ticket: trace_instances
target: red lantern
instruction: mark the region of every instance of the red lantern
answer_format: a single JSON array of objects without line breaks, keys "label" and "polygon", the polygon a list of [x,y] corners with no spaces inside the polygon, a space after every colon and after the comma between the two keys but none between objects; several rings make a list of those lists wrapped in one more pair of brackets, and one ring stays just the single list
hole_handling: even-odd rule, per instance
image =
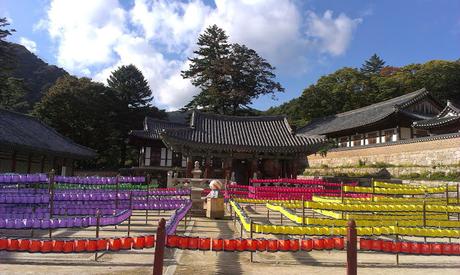
[{"label": "red lantern", "polygon": [[17,239],[8,239],[8,245],[7,250],[10,251],[18,251],[19,247],[19,240]]},{"label": "red lantern", "polygon": [[382,251],[382,240],[378,239],[376,240],[371,240],[371,250],[376,251]]},{"label": "red lantern", "polygon": [[441,249],[442,247],[442,254],[445,255],[453,255],[453,245],[449,243],[443,243]]},{"label": "red lantern", "polygon": [[146,248],[150,248],[154,247],[155,243],[155,235],[148,235],[143,237],[145,237],[145,246]]},{"label": "red lantern", "polygon": [[212,242],[212,250],[215,251],[222,251],[223,249],[223,240],[221,239],[213,239]]},{"label": "red lantern", "polygon": [[187,249],[192,250],[197,250],[199,245],[199,237],[190,237],[188,241],[188,245]]},{"label": "red lantern", "polygon": [[411,244],[410,242],[410,250],[411,254],[421,254],[421,250],[422,246],[421,243],[416,242],[412,242]]},{"label": "red lantern", "polygon": [[256,241],[257,247],[257,251],[265,251],[267,250],[268,242],[266,239],[257,239]]},{"label": "red lantern", "polygon": [[278,244],[279,246],[278,240],[268,240],[267,247],[267,251],[272,252],[277,252],[278,250]]},{"label": "red lantern", "polygon": [[199,241],[199,250],[204,250],[202,251],[209,250],[210,250],[211,242],[210,238],[200,238]]},{"label": "red lantern", "polygon": [[304,251],[311,251],[313,248],[313,240],[311,239],[302,239],[301,242],[301,249]]},{"label": "red lantern", "polygon": [[119,238],[113,238],[115,239],[110,239],[109,242],[109,250],[114,251],[119,251],[121,248],[121,239]]},{"label": "red lantern", "polygon": [[442,253],[442,245],[438,243],[433,243],[432,246],[432,254],[439,255],[443,254]]},{"label": "red lantern", "polygon": [[88,240],[75,240],[75,252],[82,252],[86,251]]},{"label": "red lantern", "polygon": [[143,249],[145,246],[145,237],[143,236],[138,236],[140,237],[135,237],[133,240],[133,249]]},{"label": "red lantern", "polygon": [[53,246],[53,241],[51,240],[43,240],[43,241],[40,251],[42,253],[47,253],[52,252]]},{"label": "red lantern", "polygon": [[42,247],[42,241],[40,240],[32,240],[30,244],[29,252],[33,253],[34,252],[40,252],[40,251]]},{"label": "red lantern", "polygon": [[224,249],[224,251],[235,251],[236,247],[236,240],[234,239],[228,239],[224,240],[224,245],[223,243]]},{"label": "red lantern", "polygon": [[179,237],[175,235],[171,235],[167,236],[166,246],[170,248],[176,248],[178,247]]},{"label": "red lantern", "polygon": [[324,239],[320,238],[316,239],[313,239],[313,249],[316,250],[323,250],[324,248]]},{"label": "red lantern", "polygon": [[343,250],[344,248],[344,238],[342,237],[334,237],[334,248],[338,250]]},{"label": "red lantern", "polygon": [[18,251],[25,251],[29,250],[30,244],[30,240],[28,239],[21,239],[20,238],[19,243]]}]

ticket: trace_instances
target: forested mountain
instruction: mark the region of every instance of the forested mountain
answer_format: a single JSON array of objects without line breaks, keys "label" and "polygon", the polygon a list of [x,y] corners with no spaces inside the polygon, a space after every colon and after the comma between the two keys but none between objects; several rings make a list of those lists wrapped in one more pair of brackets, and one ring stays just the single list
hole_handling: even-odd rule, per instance
[{"label": "forested mountain", "polygon": [[347,67],[340,69],[333,73],[322,77],[314,84],[306,88],[299,97],[277,107],[272,107],[264,113],[269,114],[286,114],[294,125],[301,126],[305,124],[311,119],[343,112],[362,107],[408,93],[424,87],[443,103],[448,99],[460,103],[460,61],[433,60],[422,64],[412,64],[401,67],[383,66],[384,61],[375,55],[365,62],[362,68],[351,68]]},{"label": "forested mountain", "polygon": [[7,42],[8,51],[13,55],[13,57],[16,62],[8,76],[23,80],[23,86],[25,90],[25,98],[31,107],[40,100],[43,95],[55,82],[60,77],[68,74],[65,70],[56,66],[48,64],[25,48],[23,45]]}]

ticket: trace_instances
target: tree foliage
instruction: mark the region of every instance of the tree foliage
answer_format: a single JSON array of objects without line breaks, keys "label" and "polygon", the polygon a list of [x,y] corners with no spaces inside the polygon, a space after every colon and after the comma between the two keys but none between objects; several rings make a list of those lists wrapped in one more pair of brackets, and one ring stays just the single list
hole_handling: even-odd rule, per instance
[{"label": "tree foliage", "polygon": [[120,149],[120,157],[119,155],[120,166],[124,167],[127,157],[127,151],[126,140],[131,129],[137,129],[142,128],[142,123],[145,116],[162,117],[166,114],[151,105],[153,97],[149,86],[141,71],[132,65],[118,67],[109,77],[107,81],[110,90],[111,98],[114,103],[111,110],[114,114],[114,132],[113,134]]},{"label": "tree foliage", "polygon": [[277,107],[273,107],[266,111],[267,114],[286,114],[294,125],[300,126],[304,125],[311,119],[339,113],[362,107],[392,98],[424,88],[428,90],[443,103],[449,99],[460,103],[460,62],[456,61],[433,60],[423,64],[412,64],[398,68],[394,67],[383,67],[379,74],[369,74],[354,68],[342,68],[331,74],[322,77],[314,84],[305,89],[300,97],[294,99]]},{"label": "tree foliage", "polygon": [[191,80],[192,84],[200,89],[200,93],[194,97],[192,101],[185,107],[189,109],[200,108],[217,113],[234,115],[240,113],[252,103],[252,100],[262,95],[273,94],[277,91],[282,92],[284,90],[278,82],[274,81],[275,75],[273,72],[276,69],[268,63],[265,59],[259,56],[257,52],[249,48],[244,45],[228,43],[228,37],[224,31],[216,25],[207,28],[204,33],[199,36],[197,44],[198,48],[194,53],[194,57],[190,58],[190,66],[188,70],[182,71],[182,76]]},{"label": "tree foliage", "polygon": [[360,69],[362,73],[369,75],[376,74],[380,74],[380,72],[384,67],[385,63],[377,54],[373,54],[369,59],[365,61],[365,62]]}]

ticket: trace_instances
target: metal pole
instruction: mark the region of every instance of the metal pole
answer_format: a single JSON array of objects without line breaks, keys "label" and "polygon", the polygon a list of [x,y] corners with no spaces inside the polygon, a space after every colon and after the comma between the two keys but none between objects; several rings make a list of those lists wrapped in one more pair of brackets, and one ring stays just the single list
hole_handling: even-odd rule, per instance
[{"label": "metal pole", "polygon": [[[98,209],[96,213],[96,238],[99,238],[100,220],[100,210]],[[95,255],[95,261],[97,261],[98,257],[98,252],[96,252]]]},{"label": "metal pole", "polygon": [[[252,241],[253,237],[253,222],[251,218],[250,223],[250,238]],[[250,257],[250,261],[252,264],[253,260],[253,253],[251,250]]]},{"label": "metal pole", "polygon": [[302,195],[302,225],[305,225],[305,204],[304,195]]},{"label": "metal pole", "polygon": [[344,198],[343,185],[344,184],[342,180],[341,182],[341,201],[342,205],[344,202]]},{"label": "metal pole", "polygon": [[374,180],[375,179],[371,178],[372,193],[372,202],[374,202],[375,191],[375,187]]},{"label": "metal pole", "polygon": [[154,259],[153,271],[153,275],[162,275],[163,273],[163,269],[164,251],[166,238],[165,225],[166,221],[163,217],[159,222],[159,224],[156,235],[156,241]]},{"label": "metal pole", "polygon": [[149,210],[149,205],[150,189],[150,184],[151,178],[150,174],[147,174],[146,180],[147,182],[147,188],[146,203],[147,207],[146,208],[146,219],[145,223],[148,224]]},{"label": "metal pole", "polygon": [[446,205],[449,205],[449,191],[448,186],[449,188],[448,183],[446,183],[446,190],[445,194],[446,198]]},{"label": "metal pole", "polygon": [[[399,241],[398,226],[398,221],[396,221],[396,232],[395,241],[397,242]],[[396,265],[399,265],[399,253],[396,253]]]},{"label": "metal pole", "polygon": [[130,197],[129,208],[131,212],[131,214],[128,219],[128,231],[127,233],[129,238],[130,234],[131,222],[131,217],[133,213],[132,206],[132,191],[130,191]]},{"label": "metal pole", "polygon": [[[425,229],[426,225],[426,195],[425,193],[425,197],[423,201],[423,226]],[[424,237],[424,241],[426,242],[426,238],[427,239],[425,235]]]},{"label": "metal pole", "polygon": [[354,220],[349,220],[348,222],[347,233],[347,275],[357,275],[357,237],[356,224]]},{"label": "metal pole", "polygon": [[[54,179],[55,171],[56,170],[52,169],[49,175],[49,196],[50,214],[50,220],[53,216],[54,208]],[[49,238],[52,238],[52,230],[50,227],[49,232]]]},{"label": "metal pole", "polygon": [[118,174],[115,179],[116,187],[116,193],[115,204],[115,208],[118,209],[119,203],[119,174]]}]

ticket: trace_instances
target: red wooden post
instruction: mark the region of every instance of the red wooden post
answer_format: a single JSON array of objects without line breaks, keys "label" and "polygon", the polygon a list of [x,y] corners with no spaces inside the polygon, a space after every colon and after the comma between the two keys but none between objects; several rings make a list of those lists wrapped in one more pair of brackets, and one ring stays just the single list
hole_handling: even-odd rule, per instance
[{"label": "red wooden post", "polygon": [[347,275],[356,275],[357,273],[357,237],[356,224],[354,220],[349,220],[348,222],[347,235]]},{"label": "red wooden post", "polygon": [[156,240],[155,251],[154,260],[153,275],[162,275],[163,271],[164,250],[166,238],[165,225],[166,221],[163,217],[159,222],[159,224],[156,235]]}]

